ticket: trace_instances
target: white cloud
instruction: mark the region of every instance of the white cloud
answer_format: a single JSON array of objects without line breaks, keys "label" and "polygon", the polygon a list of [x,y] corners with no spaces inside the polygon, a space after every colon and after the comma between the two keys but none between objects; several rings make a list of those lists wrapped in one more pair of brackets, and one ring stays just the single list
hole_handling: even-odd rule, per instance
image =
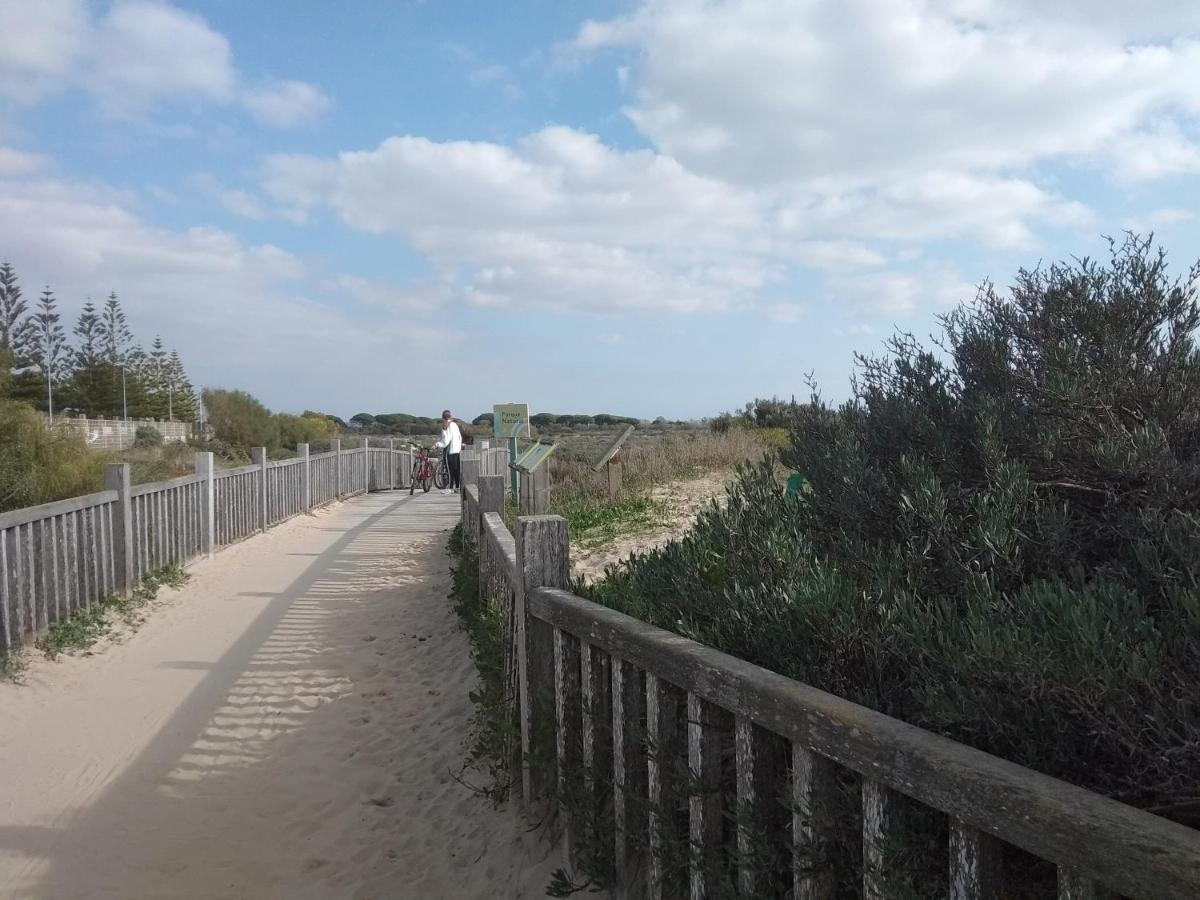
[{"label": "white cloud", "polygon": [[628,15],[583,26],[575,41],[576,48],[631,47],[638,53],[630,118],[662,150],[696,171],[754,185],[798,180],[851,187],[890,181],[929,171],[995,171],[1059,157],[1107,159],[1115,143],[1143,133],[1159,116],[1200,113],[1200,19],[1196,5],[1163,0],[1122,9],[1117,3],[1011,4],[997,0],[853,0],[835,5],[748,0],[717,3],[700,0],[650,0]]},{"label": "white cloud", "polygon": [[90,42],[94,49],[87,85],[108,111],[120,115],[139,113],[164,98],[191,98],[218,103],[229,102],[235,93],[237,77],[228,41],[196,15],[155,0],[118,0],[99,24]]},{"label": "white cloud", "polygon": [[191,185],[206,195],[215,199],[228,211],[240,216],[258,221],[265,220],[268,216],[267,210],[261,200],[245,190],[228,188],[210,173],[195,173],[188,179]]},{"label": "white cloud", "polygon": [[784,302],[768,303],[765,308],[766,316],[773,322],[784,325],[793,325],[799,323],[807,313],[807,309],[802,304]]},{"label": "white cloud", "polygon": [[84,46],[89,27],[88,9],[84,0],[0,0],[0,88],[0,96],[26,103],[34,102],[59,85],[73,70]]},{"label": "white cloud", "polygon": [[39,154],[22,151],[0,145],[0,178],[9,177],[28,174],[43,169],[48,163],[47,158]]},{"label": "white cloud", "polygon": [[433,364],[438,343],[456,339],[454,332],[433,322],[414,324],[404,310],[365,304],[314,279],[314,271],[297,257],[271,244],[250,245],[219,229],[198,227],[175,231],[152,227],[130,209],[137,199],[93,185],[49,179],[0,180],[0,233],[5,236],[3,251],[27,286],[51,283],[69,321],[87,296],[100,297],[114,289],[122,299],[136,335],[143,341],[158,332],[179,351],[200,385],[247,387],[278,403],[309,397],[314,405],[357,394],[364,381],[379,386],[395,383],[394,354],[401,347],[414,366]]},{"label": "white cloud", "polygon": [[670,309],[682,311],[723,308],[749,295],[772,278],[772,266],[763,256],[768,247],[760,201],[749,192],[689,173],[675,161],[651,151],[613,151],[593,135],[562,127],[549,127],[509,147],[485,142],[436,142],[420,137],[392,137],[373,151],[346,152],[331,160],[307,156],[274,156],[265,163],[264,188],[284,208],[306,216],[328,206],[348,225],[369,232],[398,234],[443,266],[466,269],[465,298],[480,306],[529,306],[560,309]]},{"label": "white cloud", "polygon": [[182,10],[163,0],[117,0],[100,14],[82,0],[0,0],[0,96],[31,104],[54,92],[77,89],[89,94],[107,115],[121,119],[144,116],[152,109],[170,101],[225,105],[239,100],[252,115],[269,126],[286,127],[313,121],[330,109],[330,100],[317,86],[301,81],[271,81],[248,87],[236,67],[228,40],[194,13]]},{"label": "white cloud", "polygon": [[864,273],[836,275],[828,280],[834,303],[844,309],[851,318],[880,318],[889,321],[911,315],[919,310],[941,312],[961,301],[969,300],[976,295],[976,287],[966,281],[950,266],[943,264],[931,264],[912,271],[889,270]]},{"label": "white cloud", "polygon": [[244,91],[242,102],[255,117],[264,123],[276,127],[287,127],[314,122],[331,108],[332,102],[317,86],[301,81],[292,80],[271,83]]}]

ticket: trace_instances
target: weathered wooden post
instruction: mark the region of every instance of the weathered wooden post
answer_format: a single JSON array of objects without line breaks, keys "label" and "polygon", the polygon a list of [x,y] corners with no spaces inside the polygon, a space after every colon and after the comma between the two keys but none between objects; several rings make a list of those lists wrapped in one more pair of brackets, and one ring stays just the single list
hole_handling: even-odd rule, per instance
[{"label": "weathered wooden post", "polygon": [[[414,460],[414,449],[411,442],[408,447],[407,454],[409,483],[411,484],[415,465]],[[402,481],[400,486],[403,487],[405,486]]]},{"label": "weathered wooden post", "polygon": [[304,512],[310,512],[312,507],[311,498],[311,462],[310,445],[306,443],[301,443],[297,445],[297,456],[303,460],[301,467],[301,496],[302,508]]},{"label": "weathered wooden post", "polygon": [[259,529],[264,532],[267,530],[267,524],[268,520],[267,511],[268,485],[267,487],[268,475],[267,468],[268,464],[266,448],[262,447],[251,448],[251,461],[259,466],[258,481]]},{"label": "weathered wooden post", "polygon": [[115,490],[118,495],[113,508],[112,536],[115,586],[121,596],[129,597],[134,585],[134,553],[130,469],[129,463],[106,464],[104,485],[106,490]]},{"label": "weathered wooden post", "polygon": [[480,515],[490,512],[503,513],[505,489],[505,476],[496,474],[480,475],[478,484]]},{"label": "weathered wooden post", "polygon": [[335,452],[336,470],[336,493],[337,499],[341,499],[343,491],[342,484],[343,484],[342,475],[342,456],[341,439],[336,439],[331,442],[333,451]]},{"label": "weathered wooden post", "polygon": [[397,488],[396,477],[396,469],[395,442],[394,438],[388,438],[388,486],[389,490],[393,490]]},{"label": "weathered wooden post", "polygon": [[624,430],[609,446],[593,466],[593,471],[599,472],[602,468],[607,470],[607,485],[609,497],[615,499],[619,497],[622,489],[622,467],[620,455],[620,451],[623,444],[634,431],[634,426],[629,425]]},{"label": "weathered wooden post", "polygon": [[210,559],[215,551],[215,461],[213,452],[197,452],[194,457],[195,474],[203,479],[200,483],[201,487],[201,516],[202,526],[201,530],[202,550]]},{"label": "weathered wooden post", "polygon": [[607,478],[608,496],[613,499],[619,498],[622,488],[622,467],[620,457],[615,457],[606,464],[607,472]]},{"label": "weathered wooden post", "polygon": [[480,463],[477,455],[468,456],[465,452],[460,457],[461,476],[460,480],[462,489],[468,485],[478,484]]},{"label": "weathered wooden post", "polygon": [[516,547],[515,626],[517,631],[518,683],[520,714],[522,793],[525,804],[530,804],[544,789],[544,766],[534,771],[532,755],[532,738],[547,715],[553,715],[553,654],[548,625],[539,622],[528,613],[526,599],[531,592],[542,587],[569,589],[569,540],[566,520],[559,516],[520,517],[517,521]]},{"label": "weathered wooden post", "polygon": [[364,437],[361,444],[362,456],[362,470],[363,474],[362,489],[362,493],[368,493],[370,489],[370,467],[369,444],[369,437]]}]

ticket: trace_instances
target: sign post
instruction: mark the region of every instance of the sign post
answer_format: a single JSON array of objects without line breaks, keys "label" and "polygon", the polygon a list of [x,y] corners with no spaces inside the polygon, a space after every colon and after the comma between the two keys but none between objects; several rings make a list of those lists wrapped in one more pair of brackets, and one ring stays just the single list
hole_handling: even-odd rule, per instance
[{"label": "sign post", "polygon": [[[493,434],[499,440],[508,440],[510,465],[517,460],[517,438],[530,436],[529,408],[528,404],[510,403],[508,404],[495,404],[493,412]],[[519,486],[517,470],[510,468],[512,494],[514,499],[519,497]]]}]

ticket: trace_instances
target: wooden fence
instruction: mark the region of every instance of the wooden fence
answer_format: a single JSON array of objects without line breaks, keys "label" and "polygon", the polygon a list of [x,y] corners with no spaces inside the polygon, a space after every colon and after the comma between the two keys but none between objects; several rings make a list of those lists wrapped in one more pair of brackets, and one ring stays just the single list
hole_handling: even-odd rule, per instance
[{"label": "wooden fence", "polygon": [[[968,900],[1013,896],[1003,887],[1005,843],[1056,866],[1060,900],[1096,900],[1103,897],[1200,898],[1200,832],[948,740],[570,594],[566,521],[556,516],[521,517],[514,538],[501,520],[502,478],[481,478],[463,491],[464,530],[478,548],[480,589],[507,611],[511,628],[510,696],[516,698],[520,745],[514,748],[525,803],[552,797],[571,847],[605,868],[619,896],[714,897],[718,876],[742,897],[828,898],[836,895],[828,861],[837,821],[857,815],[861,834],[858,869],[862,897],[872,900],[913,896],[898,877],[893,855],[911,834],[901,835],[914,800],[948,820],[945,897]],[[762,857],[757,844],[781,842],[784,854]],[[861,797],[846,802],[847,773],[853,773]],[[538,735],[553,734],[547,760],[538,755]],[[670,848],[685,847],[682,860]]]},{"label": "wooden fence", "polygon": [[311,509],[364,492],[409,486],[412,467],[411,451],[388,440],[386,448],[363,441],[359,447],[344,449],[336,440],[329,452],[313,454],[302,444],[296,459],[268,461],[264,449],[253,450],[253,465],[216,471],[211,453],[197,453],[195,474],[162,482],[130,486],[128,464],[110,465],[107,470],[104,492],[0,514],[0,653],[19,647],[38,633],[109,596],[128,593],[145,575],[168,566],[182,566]]}]

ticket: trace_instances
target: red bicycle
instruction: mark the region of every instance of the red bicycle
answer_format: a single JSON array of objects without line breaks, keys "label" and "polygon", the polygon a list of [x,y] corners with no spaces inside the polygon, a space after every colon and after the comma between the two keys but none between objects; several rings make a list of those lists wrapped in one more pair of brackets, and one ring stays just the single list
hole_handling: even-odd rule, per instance
[{"label": "red bicycle", "polygon": [[412,476],[410,480],[410,495],[415,494],[415,488],[419,483],[424,493],[428,493],[432,487],[435,475],[434,464],[428,448],[423,447],[418,450],[414,459]]}]

